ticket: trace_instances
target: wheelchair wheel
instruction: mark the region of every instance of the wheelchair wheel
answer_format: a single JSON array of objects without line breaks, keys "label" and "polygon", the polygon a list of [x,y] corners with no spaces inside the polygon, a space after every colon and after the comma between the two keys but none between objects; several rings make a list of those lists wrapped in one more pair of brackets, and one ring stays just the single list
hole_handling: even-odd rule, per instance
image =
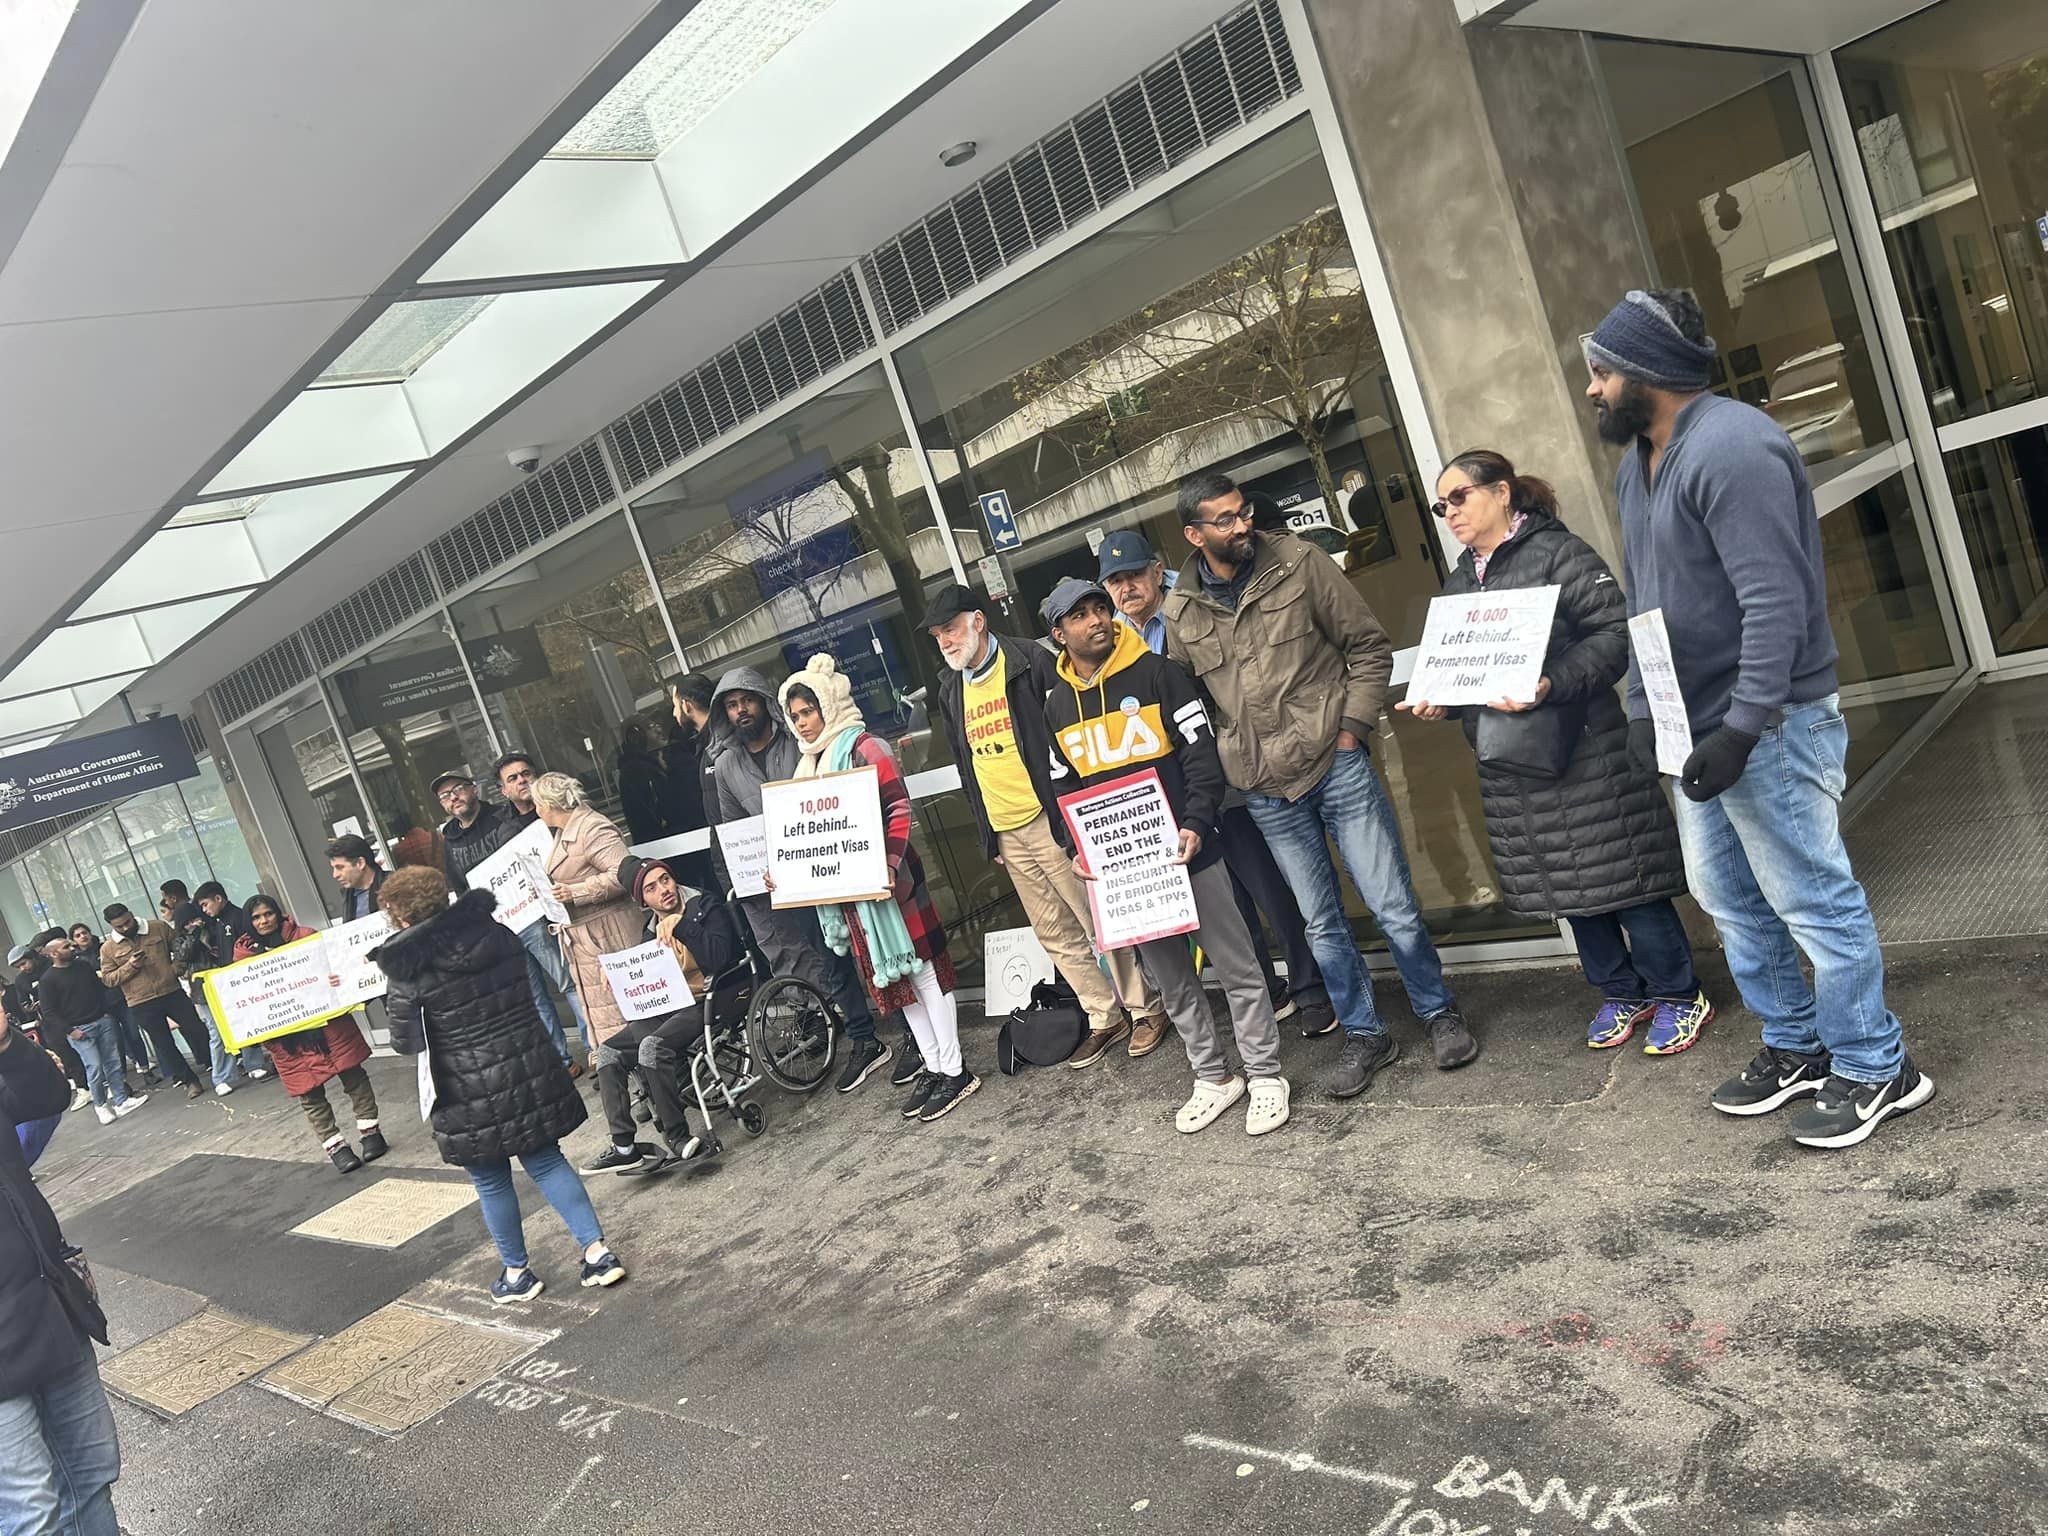
[{"label": "wheelchair wheel", "polygon": [[741,1102],[737,1109],[736,1114],[742,1128],[749,1137],[757,1137],[763,1133],[766,1123],[765,1111],[758,1101],[749,1099]]},{"label": "wheelchair wheel", "polygon": [[777,977],[758,990],[749,1022],[758,1067],[773,1081],[787,1090],[800,1093],[814,1090],[828,1074],[837,1052],[839,1021],[829,1001],[819,991],[797,977]]}]

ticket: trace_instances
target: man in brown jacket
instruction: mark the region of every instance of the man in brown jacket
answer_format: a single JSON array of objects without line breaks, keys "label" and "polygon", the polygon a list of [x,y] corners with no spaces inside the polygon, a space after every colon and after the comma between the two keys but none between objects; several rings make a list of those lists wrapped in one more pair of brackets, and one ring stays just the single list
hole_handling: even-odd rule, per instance
[{"label": "man in brown jacket", "polygon": [[1330,850],[1333,841],[1350,877],[1385,934],[1416,1015],[1424,1022],[1439,1069],[1464,1065],[1479,1054],[1443,979],[1441,963],[1423,923],[1391,803],[1368,759],[1368,743],[1382,713],[1392,671],[1392,642],[1330,556],[1292,535],[1254,531],[1251,506],[1231,478],[1213,471],[1191,477],[1179,487],[1178,506],[1192,553],[1164,607],[1168,655],[1188,666],[1205,690],[1227,781],[1246,793],[1249,810],[1295,897],[1346,1040],[1326,1090],[1337,1098],[1355,1097],[1400,1053],[1376,1011],[1370,980],[1352,936]]},{"label": "man in brown jacket", "polygon": [[[186,1089],[188,1098],[198,1098],[204,1091],[202,1079],[210,1071],[211,1049],[208,1032],[179,983],[171,951],[173,930],[161,920],[142,925],[123,903],[108,906],[102,914],[113,930],[100,949],[100,980],[108,986],[120,987],[134,1021],[146,1032],[160,1060],[160,1070],[168,1071]],[[174,1020],[200,1069],[196,1073],[173,1044],[169,1025]]]}]

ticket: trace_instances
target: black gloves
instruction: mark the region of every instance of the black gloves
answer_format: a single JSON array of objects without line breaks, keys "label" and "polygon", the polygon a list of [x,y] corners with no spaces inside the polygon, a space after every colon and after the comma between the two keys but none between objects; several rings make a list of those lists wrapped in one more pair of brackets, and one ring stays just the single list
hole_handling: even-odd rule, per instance
[{"label": "black gloves", "polygon": [[1627,754],[1629,763],[1641,773],[1654,778],[1658,776],[1655,729],[1653,721],[1648,718],[1630,718],[1627,728]]},{"label": "black gloves", "polygon": [[1757,736],[1738,731],[1723,724],[1698,743],[1686,762],[1681,775],[1681,786],[1687,797],[1696,802],[1710,801],[1734,785],[1741,775],[1748,757],[1758,742]]}]

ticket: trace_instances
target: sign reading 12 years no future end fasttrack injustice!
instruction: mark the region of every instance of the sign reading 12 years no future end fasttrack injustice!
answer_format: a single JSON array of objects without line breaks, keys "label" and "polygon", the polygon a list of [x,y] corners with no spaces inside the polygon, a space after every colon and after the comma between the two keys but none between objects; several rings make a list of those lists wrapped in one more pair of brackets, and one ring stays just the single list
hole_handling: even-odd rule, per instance
[{"label": "sign reading 12 years no future end fasttrack injustice!", "polygon": [[1408,688],[1408,702],[1438,705],[1484,705],[1505,699],[1520,703],[1534,702],[1560,588],[1553,586],[1439,596],[1431,602]]},{"label": "sign reading 12 years no future end fasttrack injustice!", "polygon": [[865,767],[803,779],[770,782],[762,786],[762,819],[766,836],[768,876],[773,881],[772,907],[784,908],[879,900],[891,893],[876,768]]}]

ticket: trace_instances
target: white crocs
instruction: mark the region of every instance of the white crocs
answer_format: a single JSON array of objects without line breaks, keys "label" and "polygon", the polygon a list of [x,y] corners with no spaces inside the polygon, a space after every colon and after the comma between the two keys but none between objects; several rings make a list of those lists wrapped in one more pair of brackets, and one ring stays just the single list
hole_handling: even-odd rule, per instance
[{"label": "white crocs", "polygon": [[1283,1076],[1252,1078],[1250,1085],[1250,1100],[1246,1120],[1246,1133],[1252,1136],[1264,1135],[1281,1127],[1290,1119],[1290,1084]]},{"label": "white crocs", "polygon": [[1234,1076],[1221,1085],[1197,1079],[1191,1098],[1176,1113],[1175,1126],[1181,1133],[1194,1133],[1206,1128],[1225,1110],[1238,1101],[1245,1093],[1245,1082]]}]

